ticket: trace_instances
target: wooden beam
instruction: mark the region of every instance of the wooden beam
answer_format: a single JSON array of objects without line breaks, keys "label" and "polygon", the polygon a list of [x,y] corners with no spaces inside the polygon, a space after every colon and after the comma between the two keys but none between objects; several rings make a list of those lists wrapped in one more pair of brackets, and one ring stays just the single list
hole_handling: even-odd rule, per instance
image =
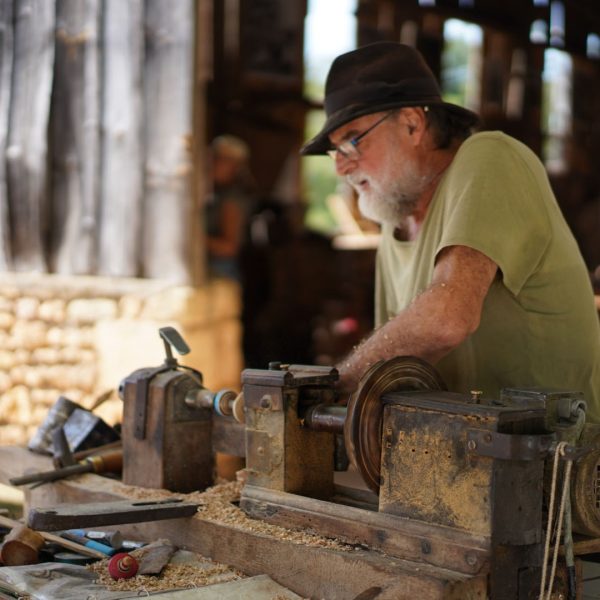
[{"label": "wooden beam", "polygon": [[193,0],[179,0],[175,3],[166,3],[162,0],[146,0],[145,26],[146,36],[144,77],[145,129],[146,152],[145,161],[143,238],[142,243],[142,274],[147,277],[164,279],[179,283],[190,283],[192,279],[191,248],[196,242],[192,235],[192,219],[196,218],[193,208],[191,180],[192,162],[193,93],[194,9]]},{"label": "wooden beam", "polygon": [[103,142],[101,152],[101,174],[99,259],[98,274],[110,276],[137,276],[139,272],[140,249],[139,245],[142,208],[142,110],[143,18],[143,4],[141,0],[106,0],[104,4],[102,49],[104,61],[102,88],[102,120]]},{"label": "wooden beam", "polygon": [[241,506],[252,516],[286,527],[297,527],[382,551],[391,556],[414,560],[468,574],[485,573],[491,549],[490,538],[470,535],[457,529],[431,525],[414,520],[395,517],[389,514],[336,504],[316,499],[246,485],[243,492]]},{"label": "wooden beam", "polygon": [[5,159],[8,134],[11,85],[13,66],[13,44],[14,40],[13,21],[13,0],[9,0],[0,3],[0,141],[0,157],[4,157],[0,161],[0,272],[9,270],[11,261],[10,244],[9,213],[9,205],[7,185],[6,163]]},{"label": "wooden beam", "polygon": [[54,49],[55,0],[20,0],[15,3],[15,31],[14,58],[10,107],[9,141],[6,151],[8,188],[10,203],[13,267],[19,271],[46,272],[43,235],[45,229],[47,170],[47,135],[53,74]]},{"label": "wooden beam", "polygon": [[99,127],[100,77],[99,46],[100,0],[57,0],[56,53],[51,125],[49,133],[52,170],[52,232],[50,254],[52,271],[63,274],[92,274],[95,269],[98,225],[97,214],[99,183],[99,169],[100,131]]}]

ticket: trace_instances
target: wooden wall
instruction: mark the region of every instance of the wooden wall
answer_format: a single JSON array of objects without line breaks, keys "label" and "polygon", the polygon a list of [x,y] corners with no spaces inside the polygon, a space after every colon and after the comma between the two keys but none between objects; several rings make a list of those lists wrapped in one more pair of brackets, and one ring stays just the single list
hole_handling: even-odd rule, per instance
[{"label": "wooden wall", "polygon": [[0,156],[5,157],[0,163],[0,269],[6,270],[162,278],[185,283],[202,276],[194,255],[201,251],[201,245],[192,243],[197,226],[196,188],[201,183],[193,178],[195,127],[202,127],[202,121],[194,120],[195,62],[202,53],[196,46],[196,18],[206,2],[147,0],[0,0]]}]

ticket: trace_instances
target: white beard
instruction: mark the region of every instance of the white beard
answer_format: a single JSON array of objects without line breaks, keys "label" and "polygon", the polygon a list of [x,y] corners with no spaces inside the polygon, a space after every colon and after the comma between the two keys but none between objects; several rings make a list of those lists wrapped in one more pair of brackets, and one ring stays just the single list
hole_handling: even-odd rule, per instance
[{"label": "white beard", "polygon": [[[423,193],[431,182],[433,178],[432,174],[412,157],[407,146],[404,152],[401,148],[384,155],[375,173],[367,174],[359,170],[349,173],[346,178],[359,195],[358,203],[359,209],[364,216],[376,222],[389,224],[395,227],[401,227],[405,224],[408,217],[414,214]],[[393,143],[397,145],[397,140],[394,136]],[[361,182],[366,185],[361,186]]]},{"label": "white beard", "polygon": [[400,189],[400,185],[396,184],[393,189],[386,193],[378,187],[372,187],[367,191],[359,191],[358,205],[361,213],[367,218],[381,224],[387,223],[397,227],[402,225],[405,221],[407,217],[413,213],[417,205],[418,196],[415,194],[408,194]]}]

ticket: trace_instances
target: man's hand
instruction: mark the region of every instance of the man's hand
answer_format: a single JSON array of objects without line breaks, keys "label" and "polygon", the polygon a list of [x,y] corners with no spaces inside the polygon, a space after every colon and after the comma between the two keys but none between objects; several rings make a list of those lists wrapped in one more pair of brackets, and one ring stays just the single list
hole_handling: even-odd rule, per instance
[{"label": "man's hand", "polygon": [[342,394],[349,393],[355,390],[362,375],[371,366],[380,360],[385,360],[402,355],[416,356],[434,364],[473,333],[479,325],[484,300],[498,270],[498,266],[489,258],[477,250],[464,246],[449,246],[439,253],[430,286],[411,303],[407,308],[378,329],[343,361],[337,365],[340,375],[338,387]]}]

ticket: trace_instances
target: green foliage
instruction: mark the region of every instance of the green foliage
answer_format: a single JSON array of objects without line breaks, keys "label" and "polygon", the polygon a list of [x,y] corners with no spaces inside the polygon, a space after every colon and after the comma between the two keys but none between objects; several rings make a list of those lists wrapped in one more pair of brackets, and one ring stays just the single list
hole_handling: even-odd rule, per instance
[{"label": "green foliage", "polygon": [[[304,198],[307,204],[307,209],[305,219],[305,225],[310,229],[327,234],[333,233],[337,227],[336,221],[326,205],[326,198],[335,191],[338,180],[332,160],[327,156],[310,156],[302,158],[301,164],[304,194]],[[315,110],[307,113],[306,126],[306,139],[312,138],[321,128],[325,119],[323,110]]]},{"label": "green foliage", "polygon": [[467,69],[469,50],[469,44],[465,40],[459,39],[451,39],[446,41],[445,48],[442,57],[442,70],[441,77],[444,100],[461,105],[465,105],[467,78],[468,74]]}]

